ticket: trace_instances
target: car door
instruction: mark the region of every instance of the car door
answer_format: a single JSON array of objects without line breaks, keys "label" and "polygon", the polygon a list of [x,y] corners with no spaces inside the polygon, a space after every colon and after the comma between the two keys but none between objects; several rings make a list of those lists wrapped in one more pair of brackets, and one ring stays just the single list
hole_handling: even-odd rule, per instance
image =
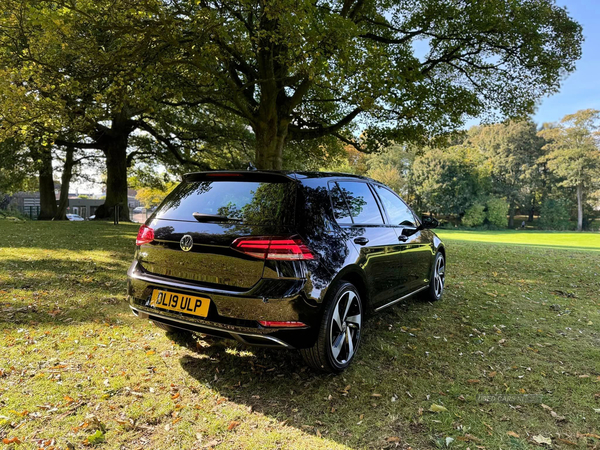
[{"label": "car door", "polygon": [[403,200],[390,189],[382,185],[372,184],[386,214],[387,221],[394,229],[400,244],[400,251],[397,255],[400,267],[398,284],[405,287],[404,293],[412,292],[427,283],[430,275],[433,252],[431,234],[425,230],[418,230],[418,221],[410,208],[405,204]]},{"label": "car door", "polygon": [[330,184],[330,188],[337,222],[344,228],[348,237],[359,253],[357,262],[363,269],[366,275],[371,302],[375,306],[397,298],[399,287],[397,283],[398,259],[395,254],[398,250],[398,239],[394,229],[385,223],[383,213],[368,182],[364,181],[351,181],[341,180]]}]

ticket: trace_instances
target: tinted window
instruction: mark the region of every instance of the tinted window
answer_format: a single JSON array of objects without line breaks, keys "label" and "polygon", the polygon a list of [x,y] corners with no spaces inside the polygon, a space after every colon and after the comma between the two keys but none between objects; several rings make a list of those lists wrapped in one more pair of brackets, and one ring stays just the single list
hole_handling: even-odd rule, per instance
[{"label": "tinted window", "polygon": [[373,194],[370,189],[367,183],[361,182],[339,182],[338,185],[343,194],[350,211],[354,224],[383,224],[382,216]]},{"label": "tinted window", "polygon": [[396,195],[390,190],[381,186],[375,185],[376,190],[389,217],[391,224],[396,225],[416,226],[413,214],[406,204]]},{"label": "tinted window", "polygon": [[330,195],[332,203],[335,218],[338,223],[351,223],[352,221],[348,207],[344,198],[337,184],[338,183],[330,183]]},{"label": "tinted window", "polygon": [[271,182],[227,181],[199,181],[197,182],[185,182],[179,185],[165,200],[156,212],[156,217],[177,220],[187,220],[194,221],[193,213],[220,215],[235,219],[247,224],[258,224],[289,223],[294,210],[294,185],[290,182],[275,183]]}]

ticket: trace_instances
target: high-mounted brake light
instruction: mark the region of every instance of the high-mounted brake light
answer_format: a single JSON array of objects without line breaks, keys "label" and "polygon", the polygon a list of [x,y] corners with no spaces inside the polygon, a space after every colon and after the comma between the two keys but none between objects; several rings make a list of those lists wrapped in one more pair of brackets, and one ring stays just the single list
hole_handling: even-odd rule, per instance
[{"label": "high-mounted brake light", "polygon": [[243,174],[235,173],[222,173],[218,172],[216,173],[210,173],[205,175],[208,177],[241,177],[242,175]]},{"label": "high-mounted brake light", "polygon": [[141,245],[152,242],[154,239],[154,230],[146,225],[142,225],[139,230],[136,240],[136,245],[140,246]]},{"label": "high-mounted brake light", "polygon": [[304,323],[295,321],[259,321],[260,324],[265,327],[293,328],[304,327],[308,326]]},{"label": "high-mounted brake light", "polygon": [[231,247],[236,250],[256,258],[272,260],[312,260],[315,258],[313,254],[300,238],[258,237],[243,237],[237,239],[232,243]]}]

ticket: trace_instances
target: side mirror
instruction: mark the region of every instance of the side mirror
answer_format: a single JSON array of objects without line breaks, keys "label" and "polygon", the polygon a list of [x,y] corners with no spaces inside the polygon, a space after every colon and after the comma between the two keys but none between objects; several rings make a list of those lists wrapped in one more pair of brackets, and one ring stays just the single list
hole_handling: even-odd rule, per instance
[{"label": "side mirror", "polygon": [[439,224],[438,220],[432,217],[423,217],[421,221],[421,224],[418,228],[418,230],[429,229],[437,228]]}]

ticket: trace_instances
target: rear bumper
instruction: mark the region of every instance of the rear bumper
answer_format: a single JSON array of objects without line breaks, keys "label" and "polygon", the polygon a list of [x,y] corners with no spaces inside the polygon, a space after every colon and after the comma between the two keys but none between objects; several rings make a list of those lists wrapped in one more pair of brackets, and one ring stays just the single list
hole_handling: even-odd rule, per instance
[{"label": "rear bumper", "polygon": [[[166,324],[173,327],[220,337],[231,338],[248,345],[256,346],[286,348],[304,348],[312,346],[316,340],[321,318],[321,309],[318,305],[306,298],[302,282],[294,288],[285,287],[284,291],[292,295],[281,296],[281,280],[264,280],[261,285],[246,292],[228,291],[210,288],[180,280],[149,274],[135,260],[128,272],[128,293],[131,309],[138,317]],[[211,301],[207,317],[203,318],[179,312],[164,310],[149,305],[153,289],[158,289],[198,296],[208,297]],[[270,328],[261,326],[259,320],[276,321],[297,321],[305,323],[307,327],[297,328]],[[270,298],[269,293],[277,294]]]},{"label": "rear bumper", "polygon": [[145,311],[130,305],[133,314],[140,318],[162,323],[177,328],[219,337],[234,339],[244,344],[255,346],[281,348],[293,349],[293,346],[273,336],[242,332],[225,328],[221,326],[215,326],[182,320],[178,318],[168,317],[161,310],[161,314],[157,314],[153,311]]}]

